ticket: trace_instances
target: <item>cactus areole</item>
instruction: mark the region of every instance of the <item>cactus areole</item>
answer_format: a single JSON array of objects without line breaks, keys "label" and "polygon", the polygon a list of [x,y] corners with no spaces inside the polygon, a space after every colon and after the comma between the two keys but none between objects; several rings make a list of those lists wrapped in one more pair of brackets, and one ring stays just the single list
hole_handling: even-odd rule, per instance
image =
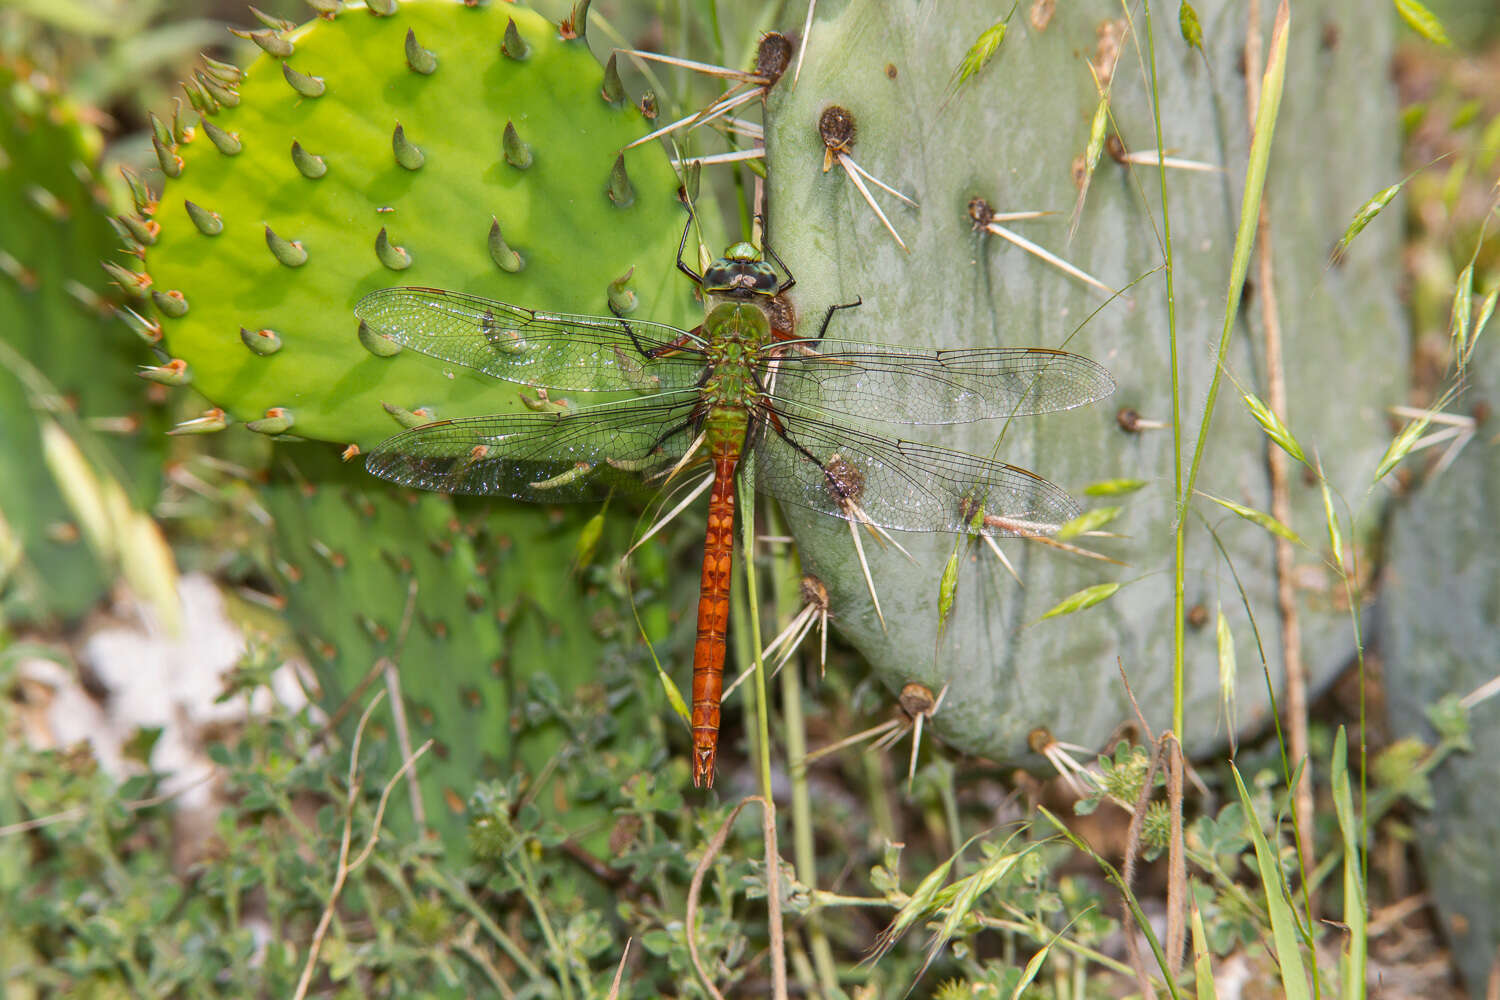
[{"label": "cactus areole", "polygon": [[588,316],[541,312],[457,292],[403,286],[372,292],[355,309],[369,331],[425,355],[537,389],[627,393],[635,397],[583,407],[553,406],[525,413],[449,419],[424,424],[389,439],[368,456],[367,469],[383,478],[418,488],[547,502],[598,500],[643,481],[658,488],[699,462],[713,470],[694,655],[691,717],[694,785],[711,786],[715,772],[732,563],[736,473],[744,457],[754,465],[754,486],[773,498],[854,522],[904,531],[974,531],[989,535],[1049,535],[1079,511],[1065,491],[1028,471],[994,460],[856,430],[857,422],[943,424],[1042,412],[1084,404],[1111,392],[1114,383],[1100,365],[1074,354],[1029,348],[899,349],[824,337],[840,305],[827,310],[815,337],[798,337],[770,321],[774,298],[792,286],[750,243],[733,244],[700,275],[683,262],[686,228],[676,263],[711,302],[705,321],[693,330],[615,316]]}]

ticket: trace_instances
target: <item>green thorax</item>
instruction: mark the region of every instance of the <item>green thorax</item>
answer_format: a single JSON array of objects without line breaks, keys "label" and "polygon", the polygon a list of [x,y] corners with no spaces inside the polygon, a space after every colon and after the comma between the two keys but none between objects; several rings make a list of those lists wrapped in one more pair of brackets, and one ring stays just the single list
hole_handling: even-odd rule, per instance
[{"label": "green thorax", "polygon": [[743,301],[722,301],[711,310],[702,327],[710,373],[701,390],[709,408],[705,425],[710,451],[718,451],[732,444],[737,449],[743,440],[748,421],[748,409],[760,393],[753,376],[760,349],[770,338],[769,321],[759,304]]}]

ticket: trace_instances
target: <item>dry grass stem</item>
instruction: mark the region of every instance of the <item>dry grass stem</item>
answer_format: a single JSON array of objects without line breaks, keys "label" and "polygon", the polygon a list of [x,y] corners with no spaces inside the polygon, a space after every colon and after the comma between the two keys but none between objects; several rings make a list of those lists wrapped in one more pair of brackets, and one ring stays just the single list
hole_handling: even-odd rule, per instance
[{"label": "dry grass stem", "polygon": [[714,1000],[723,1000],[723,995],[709,978],[699,955],[696,938],[696,928],[700,896],[704,881],[714,861],[722,851],[739,813],[750,803],[758,803],[762,808],[762,829],[766,863],[769,954],[771,962],[772,994],[774,1000],[787,1000],[786,949],[781,914],[780,860],[775,825],[775,808],[773,803],[759,796],[750,796],[737,803],[705,846],[703,855],[693,873],[686,901],[684,930],[690,959],[701,986]]},{"label": "dry grass stem", "polygon": [[[1282,625],[1281,640],[1285,677],[1285,714],[1291,758],[1302,769],[1292,799],[1305,870],[1316,866],[1312,833],[1314,818],[1312,762],[1309,756],[1307,675],[1301,654],[1300,623],[1294,587],[1295,555],[1292,541],[1279,535],[1274,540],[1277,603]],[[1270,191],[1264,193],[1257,222],[1256,250],[1258,269],[1258,294],[1263,324],[1267,380],[1267,406],[1285,425],[1288,405],[1281,334],[1274,276],[1274,258],[1270,218]],[[1251,0],[1247,9],[1248,29],[1245,51],[1248,124],[1253,129],[1259,108],[1262,55],[1259,0]],[[1269,438],[1265,444],[1271,489],[1271,515],[1282,524],[1291,526],[1292,516],[1286,453]]]},{"label": "dry grass stem", "polygon": [[386,694],[382,691],[372,698],[360,718],[350,750],[350,760],[346,783],[345,816],[334,880],[326,903],[309,945],[307,958],[294,995],[294,1000],[305,1000],[317,964],[323,941],[334,916],[339,898],[350,874],[367,860],[378,842],[384,813],[394,788],[406,773],[432,745],[431,740],[423,744],[412,756],[408,757],[384,786],[372,821],[369,837],[358,855],[353,860],[349,859],[355,808],[361,786],[358,771],[358,761],[364,733],[372,713]]}]

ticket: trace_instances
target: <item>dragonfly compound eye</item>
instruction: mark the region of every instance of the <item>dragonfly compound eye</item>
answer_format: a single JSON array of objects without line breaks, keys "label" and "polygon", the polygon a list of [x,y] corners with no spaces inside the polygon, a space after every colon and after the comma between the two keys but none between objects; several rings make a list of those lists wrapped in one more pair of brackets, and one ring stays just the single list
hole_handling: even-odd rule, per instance
[{"label": "dragonfly compound eye", "polygon": [[702,281],[704,290],[709,293],[744,298],[754,295],[774,295],[780,287],[780,283],[771,265],[759,259],[759,255],[750,244],[736,244],[705,270]]},{"label": "dragonfly compound eye", "polygon": [[771,266],[764,262],[756,262],[755,264],[747,266],[741,280],[747,282],[746,286],[758,293],[774,295],[779,287],[779,280]]}]

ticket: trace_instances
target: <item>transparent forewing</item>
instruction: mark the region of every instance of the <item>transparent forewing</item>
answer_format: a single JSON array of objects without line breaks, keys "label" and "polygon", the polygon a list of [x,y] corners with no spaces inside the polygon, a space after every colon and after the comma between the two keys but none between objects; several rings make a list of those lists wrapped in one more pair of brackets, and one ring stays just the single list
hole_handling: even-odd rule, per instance
[{"label": "transparent forewing", "polygon": [[638,320],[535,311],[464,293],[419,287],[397,287],[374,291],[357,302],[354,312],[372,332],[418,352],[512,382],[546,388],[591,391],[661,392],[693,387],[703,375],[705,363],[698,338],[675,327]]},{"label": "transparent forewing", "polygon": [[830,414],[895,423],[944,424],[1049,412],[1087,404],[1112,393],[1115,383],[1103,367],[1080,355],[1039,348],[909,349],[827,339],[771,345],[763,353],[780,359],[766,362],[768,373],[774,373],[775,394],[801,406]]},{"label": "transparent forewing", "polygon": [[[1081,511],[1076,502],[1061,488],[1024,469],[985,458],[917,442],[883,438],[779,408],[774,416],[761,419],[756,444],[756,488],[777,499],[850,520],[866,520],[887,528],[909,531],[968,531],[979,512],[982,532],[991,535],[1050,534]],[[786,431],[785,438],[776,431],[776,422]]]},{"label": "transparent forewing", "polygon": [[439,421],[406,431],[381,443],[367,458],[367,469],[380,477],[406,486],[449,493],[503,496],[537,502],[564,502],[600,500],[617,490],[639,490],[643,484],[659,487],[661,478],[682,457],[693,436],[689,424],[697,399],[692,393],[676,393],[646,401],[629,400],[571,411],[483,416]]}]

